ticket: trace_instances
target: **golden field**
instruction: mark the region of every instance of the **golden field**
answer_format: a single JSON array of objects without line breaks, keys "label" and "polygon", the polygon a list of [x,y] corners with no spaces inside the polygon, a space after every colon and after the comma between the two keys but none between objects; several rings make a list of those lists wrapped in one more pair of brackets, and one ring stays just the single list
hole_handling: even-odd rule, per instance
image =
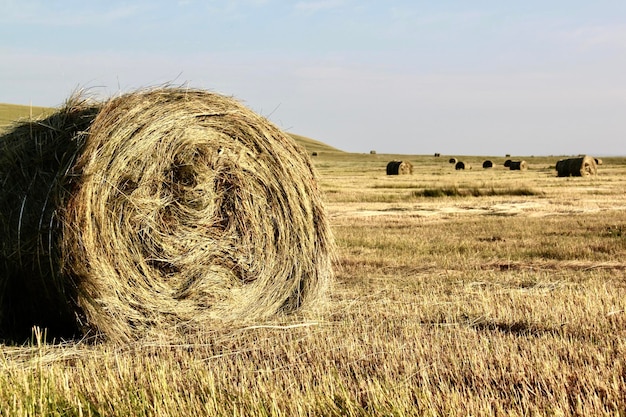
[{"label": "golden field", "polygon": [[[596,177],[557,178],[554,166],[559,157],[515,157],[528,161],[528,171],[510,171],[502,166],[505,157],[492,157],[494,169],[480,168],[485,156],[458,157],[474,166],[472,170],[455,171],[446,157],[342,153],[305,138],[295,138],[318,155],[313,157],[338,247],[335,264],[336,278],[326,304],[318,311],[242,328],[197,329],[195,333],[173,331],[129,345],[47,340],[44,331],[34,329],[32,339],[24,345],[0,345],[0,415],[117,416],[174,416],[185,415],[230,416],[397,416],[416,415],[437,416],[626,415],[626,158],[604,158]],[[409,160],[415,168],[411,176],[386,176],[386,162],[398,158]]]}]

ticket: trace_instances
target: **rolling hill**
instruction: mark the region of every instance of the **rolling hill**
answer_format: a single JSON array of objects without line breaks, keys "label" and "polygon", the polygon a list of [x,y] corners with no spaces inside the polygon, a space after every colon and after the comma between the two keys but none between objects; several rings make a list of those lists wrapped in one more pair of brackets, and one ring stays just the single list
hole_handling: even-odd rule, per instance
[{"label": "rolling hill", "polygon": [[287,132],[294,140],[305,148],[309,152],[315,152],[322,153],[320,152],[329,153],[343,153],[345,152],[338,149],[319,141],[306,137],[296,134]]},{"label": "rolling hill", "polygon": [[47,114],[52,113],[55,109],[45,107],[0,103],[0,130],[17,120],[31,117],[36,117]]}]

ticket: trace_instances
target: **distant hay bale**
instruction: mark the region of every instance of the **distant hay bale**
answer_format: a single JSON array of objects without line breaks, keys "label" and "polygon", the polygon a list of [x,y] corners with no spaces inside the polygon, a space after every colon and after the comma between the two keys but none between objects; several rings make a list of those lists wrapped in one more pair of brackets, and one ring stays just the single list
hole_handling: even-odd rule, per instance
[{"label": "distant hay bale", "polygon": [[0,137],[1,220],[0,227],[0,337],[28,337],[33,325],[49,328],[48,335],[75,336],[96,333],[112,340],[131,340],[160,329],[198,325],[214,325],[261,320],[309,306],[320,299],[332,276],[331,262],[334,244],[311,163],[307,153],[273,124],[230,98],[200,90],[165,88],[130,93],[95,105],[76,97],[69,100],[66,106],[42,121],[17,125]]},{"label": "distant hay bale", "polygon": [[506,158],[510,158],[512,156],[510,154],[506,154],[505,156]]},{"label": "distant hay bale", "polygon": [[513,162],[509,159],[505,160],[505,161],[503,165],[505,167],[509,167],[511,166],[511,162]]},{"label": "distant hay bale", "polygon": [[450,164],[455,164],[457,163],[457,159],[455,158],[450,158],[449,161]]},{"label": "distant hay bale", "polygon": [[486,169],[487,168],[492,168],[493,166],[493,162],[489,160],[485,160],[482,165],[482,167]]},{"label": "distant hay bale", "polygon": [[395,160],[389,162],[386,167],[386,171],[387,175],[409,175],[413,173],[413,168],[412,164],[408,161],[399,161]]},{"label": "distant hay bale", "polygon": [[314,156],[318,156],[318,152],[312,152],[312,154],[310,155]]},{"label": "distant hay bale", "polygon": [[594,158],[594,160],[597,166],[598,165],[602,165],[603,163],[602,159],[596,158]]},{"label": "distant hay bale", "polygon": [[439,157],[442,155],[439,153],[434,153],[434,157]]},{"label": "distant hay bale", "polygon": [[527,168],[527,162],[523,160],[521,161],[510,161],[509,168],[511,170],[526,170]]},{"label": "distant hay bale", "polygon": [[469,169],[469,167],[463,162],[462,161],[458,161],[457,163],[456,161],[455,168],[457,170],[462,170]]},{"label": "distant hay bale", "polygon": [[371,150],[370,153],[372,155],[374,155],[378,153],[374,150]]},{"label": "distant hay bale", "polygon": [[597,169],[595,159],[589,156],[582,156],[584,157],[571,158],[557,161],[555,168],[556,168],[558,177],[581,176],[597,175]]}]

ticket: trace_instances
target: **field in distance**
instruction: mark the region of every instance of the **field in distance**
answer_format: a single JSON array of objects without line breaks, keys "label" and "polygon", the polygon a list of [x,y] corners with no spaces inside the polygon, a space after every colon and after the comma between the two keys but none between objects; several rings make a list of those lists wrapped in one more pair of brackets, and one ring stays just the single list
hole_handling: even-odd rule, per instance
[{"label": "field in distance", "polygon": [[[251,326],[199,330],[195,333],[158,335],[129,346],[70,341],[58,344],[35,332],[31,342],[23,346],[0,345],[0,415],[105,415],[109,416],[222,415],[447,415],[452,416],[487,415],[625,415],[626,407],[626,159],[605,157],[595,177],[557,178],[554,166],[560,156],[511,157],[528,161],[527,171],[512,171],[503,167],[504,156],[492,157],[494,168],[482,169],[483,156],[372,155],[341,152],[318,142],[303,142],[316,168],[337,243],[336,279],[326,305],[320,311]],[[413,175],[387,176],[384,169],[391,159],[405,159],[413,163]],[[454,156],[470,163],[474,169],[458,171],[447,160]]]},{"label": "field in distance", "polygon": [[20,105],[0,103],[0,132],[14,121],[24,119],[28,119],[31,117],[35,118],[41,116],[52,113],[55,110],[52,108],[37,106]]}]

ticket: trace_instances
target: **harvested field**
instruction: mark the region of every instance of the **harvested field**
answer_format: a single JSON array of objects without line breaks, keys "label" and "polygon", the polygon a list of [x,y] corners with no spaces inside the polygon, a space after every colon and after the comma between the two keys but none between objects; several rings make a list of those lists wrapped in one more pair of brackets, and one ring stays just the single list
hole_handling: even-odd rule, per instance
[{"label": "harvested field", "polygon": [[55,343],[36,331],[28,346],[3,346],[0,351],[0,408],[7,415],[159,415],[507,415],[620,415],[626,408],[626,286],[624,282],[626,251],[626,158],[604,158],[602,176],[558,178],[554,175],[555,157],[524,157],[530,168],[524,171],[486,170],[457,171],[431,156],[378,155],[382,158],[415,160],[413,175],[390,177],[382,170],[380,158],[339,152],[322,152],[314,161],[330,225],[337,243],[334,280],[326,313],[308,312],[228,328],[194,327],[147,336],[131,344],[73,342]]}]

